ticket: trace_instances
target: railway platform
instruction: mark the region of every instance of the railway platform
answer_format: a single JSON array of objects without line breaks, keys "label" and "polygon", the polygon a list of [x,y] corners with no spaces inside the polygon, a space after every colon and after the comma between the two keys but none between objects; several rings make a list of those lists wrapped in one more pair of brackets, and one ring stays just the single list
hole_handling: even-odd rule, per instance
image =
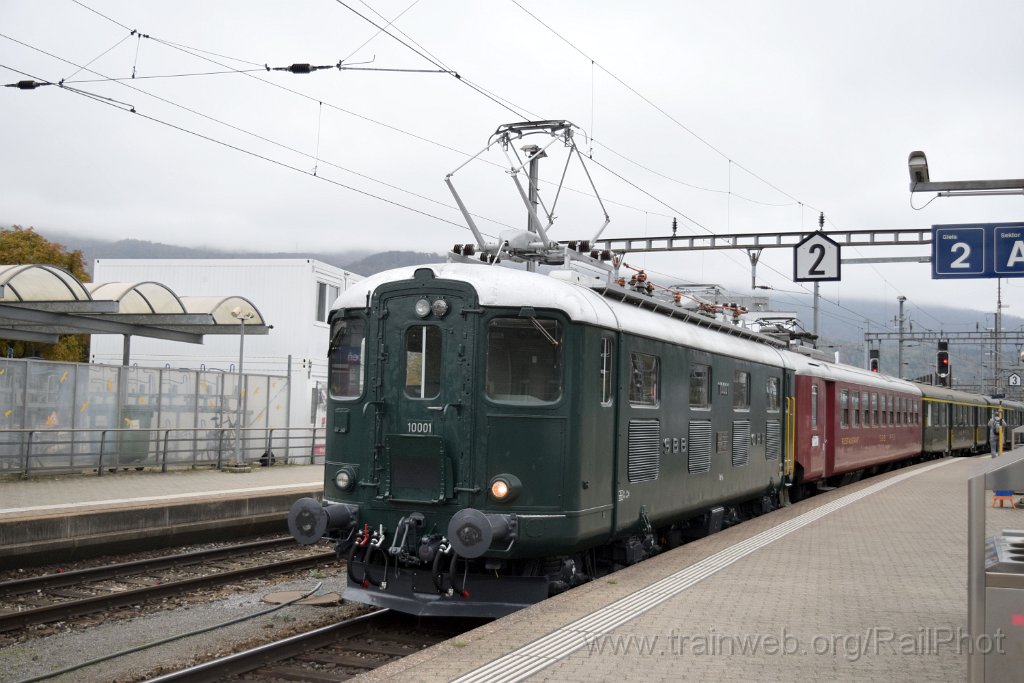
[{"label": "railway platform", "polygon": [[135,550],[175,543],[199,542],[229,527],[241,535],[287,531],[286,514],[293,501],[304,496],[322,497],[323,464],[319,465],[276,465],[238,474],[215,470],[188,470],[165,473],[153,472],[131,472],[111,474],[102,477],[50,476],[14,481],[0,481],[0,567],[8,568],[95,555],[130,543]]},{"label": "railway platform", "polygon": [[[990,460],[986,457],[937,460],[902,469],[827,492],[660,555],[516,613],[358,678],[363,681],[411,680],[428,681],[644,681],[859,680],[966,681],[969,647],[1000,647],[990,640],[971,641],[967,634],[967,479]],[[1024,528],[1024,509],[986,507],[986,533],[993,536],[1008,528]]]}]

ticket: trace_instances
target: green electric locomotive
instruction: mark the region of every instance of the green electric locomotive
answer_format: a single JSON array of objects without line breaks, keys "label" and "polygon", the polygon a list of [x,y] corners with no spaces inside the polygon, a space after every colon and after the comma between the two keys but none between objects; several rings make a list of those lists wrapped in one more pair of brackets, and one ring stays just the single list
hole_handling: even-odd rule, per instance
[{"label": "green electric locomotive", "polygon": [[545,275],[492,265],[450,263],[389,271],[360,282],[342,295],[331,314],[330,372],[324,502],[303,498],[288,515],[292,534],[303,543],[332,538],[348,569],[347,599],[423,615],[503,615],[600,574],[778,505],[784,474],[785,402],[793,378],[778,342],[656,300],[632,287],[596,280],[589,282],[571,270]]}]

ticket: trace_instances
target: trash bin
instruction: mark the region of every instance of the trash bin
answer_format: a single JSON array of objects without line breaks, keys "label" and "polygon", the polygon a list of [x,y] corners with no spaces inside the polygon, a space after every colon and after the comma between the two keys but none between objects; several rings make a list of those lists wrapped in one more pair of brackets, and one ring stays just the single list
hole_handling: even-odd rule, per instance
[{"label": "trash bin", "polygon": [[118,464],[139,465],[146,463],[149,454],[151,427],[154,409],[147,405],[125,405],[122,409],[121,428],[138,431],[123,431],[119,433],[119,453]]},{"label": "trash bin", "polygon": [[[1012,492],[1024,490],[1024,450],[1017,449],[980,465],[968,481],[968,637],[959,642],[960,651],[968,656],[968,680],[973,683],[1019,680],[1024,661],[1024,598],[1024,530],[1003,530],[1001,535],[986,538],[986,517],[989,492]],[[1000,514],[1016,515],[1021,513],[1009,512]]]},{"label": "trash bin", "polygon": [[1024,612],[1024,530],[1003,530],[1002,534],[988,539],[986,547],[985,596],[985,632],[990,640],[971,643],[975,647],[981,649],[985,659],[985,681],[1019,680],[1024,657],[1024,638],[1020,635],[1021,617]]}]

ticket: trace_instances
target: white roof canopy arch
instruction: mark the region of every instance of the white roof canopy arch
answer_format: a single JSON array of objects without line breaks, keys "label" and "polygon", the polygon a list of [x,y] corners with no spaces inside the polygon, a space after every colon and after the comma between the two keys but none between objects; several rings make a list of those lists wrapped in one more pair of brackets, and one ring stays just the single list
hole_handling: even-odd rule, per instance
[{"label": "white roof canopy arch", "polygon": [[233,335],[243,332],[247,334],[266,335],[272,329],[253,302],[241,296],[180,296],[164,284],[150,281],[131,283],[83,283],[67,270],[47,264],[0,265],[0,338],[55,344],[63,334],[120,334],[125,336],[124,364],[128,363],[129,340],[132,335],[201,344],[206,334]]}]

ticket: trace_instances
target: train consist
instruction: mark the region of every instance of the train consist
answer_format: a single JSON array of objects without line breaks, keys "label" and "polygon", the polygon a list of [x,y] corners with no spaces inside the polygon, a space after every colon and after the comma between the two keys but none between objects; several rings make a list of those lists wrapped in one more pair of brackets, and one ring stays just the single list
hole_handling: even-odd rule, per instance
[{"label": "train consist", "polygon": [[[330,379],[324,501],[298,500],[288,516],[292,533],[302,544],[329,538],[347,563],[348,599],[417,614],[500,616],[603,574],[814,492],[925,458],[987,451],[987,422],[997,402],[982,396],[922,385],[818,359],[791,349],[790,344],[694,313],[621,281],[561,269],[545,275],[457,258],[456,262],[388,271],[360,282],[342,295],[331,314]],[[1021,421],[1024,405],[1000,401],[1009,433]],[[587,257],[566,252],[565,261]]]},{"label": "train consist", "polygon": [[[394,270],[368,278],[344,292],[331,311],[330,370],[324,500],[301,499],[289,511],[289,529],[301,544],[330,539],[348,568],[347,599],[422,615],[501,616],[663,550],[824,489],[921,459],[987,450],[987,423],[996,403],[984,397],[917,384],[816,358],[785,340],[752,332],[729,321],[710,317],[707,301],[688,309],[678,292],[655,287],[641,272],[625,279],[619,253],[590,249],[590,241],[553,242],[554,205],[539,201],[538,162],[559,148],[586,165],[575,144],[573,123],[555,120],[503,124],[480,154],[501,147],[529,219],[528,230],[503,230],[495,241],[482,234],[451,181],[454,171],[445,179],[476,242],[454,246],[448,263]],[[1002,403],[1008,429],[1021,424],[1024,404]],[[529,135],[548,135],[546,145],[516,146]]]}]

